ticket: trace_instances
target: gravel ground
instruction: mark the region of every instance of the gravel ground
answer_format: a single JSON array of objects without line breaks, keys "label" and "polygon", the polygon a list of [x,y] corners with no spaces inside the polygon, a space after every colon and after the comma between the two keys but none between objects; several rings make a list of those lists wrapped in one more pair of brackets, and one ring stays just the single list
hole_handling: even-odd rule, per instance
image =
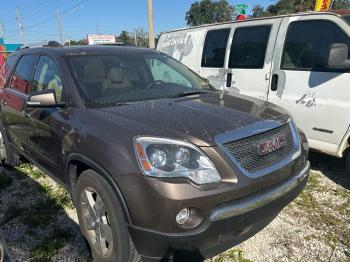
[{"label": "gravel ground", "polygon": [[[295,201],[285,208],[275,220],[258,234],[236,247],[208,261],[222,262],[229,261],[344,261],[350,261],[350,178],[346,178],[342,165],[342,161],[334,158],[318,154],[311,154],[312,169],[310,178],[307,188]],[[15,261],[32,261],[36,262],[57,261],[91,261],[88,251],[80,233],[75,210],[67,193],[54,182],[33,166],[26,164],[15,170],[3,170],[0,175],[0,226],[7,241],[11,253]]]}]

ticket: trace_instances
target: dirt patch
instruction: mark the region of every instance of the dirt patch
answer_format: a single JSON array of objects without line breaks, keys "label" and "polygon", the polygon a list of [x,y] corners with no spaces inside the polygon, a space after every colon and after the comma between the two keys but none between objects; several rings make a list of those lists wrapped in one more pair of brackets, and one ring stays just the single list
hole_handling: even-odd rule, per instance
[{"label": "dirt patch", "polygon": [[[312,173],[306,189],[297,199],[284,209],[274,221],[258,234],[236,247],[208,261],[222,262],[231,261],[237,262],[260,261],[350,261],[350,178],[346,178],[341,160],[318,154],[311,154]],[[76,213],[68,193],[35,167],[28,165],[23,165],[16,170],[4,170],[0,172],[0,225],[7,240],[10,251],[15,261],[91,261],[90,256],[79,229]]]}]

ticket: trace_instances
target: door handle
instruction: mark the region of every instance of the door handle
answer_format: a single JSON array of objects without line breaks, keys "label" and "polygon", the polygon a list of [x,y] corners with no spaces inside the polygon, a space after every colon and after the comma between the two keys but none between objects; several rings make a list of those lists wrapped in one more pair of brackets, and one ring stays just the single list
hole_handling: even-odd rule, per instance
[{"label": "door handle", "polygon": [[271,85],[271,89],[272,91],[276,91],[278,87],[278,85],[279,75],[277,74],[273,74],[272,76]]},{"label": "door handle", "polygon": [[228,73],[227,76],[226,87],[229,87],[227,88],[231,87],[232,79],[232,73]]}]

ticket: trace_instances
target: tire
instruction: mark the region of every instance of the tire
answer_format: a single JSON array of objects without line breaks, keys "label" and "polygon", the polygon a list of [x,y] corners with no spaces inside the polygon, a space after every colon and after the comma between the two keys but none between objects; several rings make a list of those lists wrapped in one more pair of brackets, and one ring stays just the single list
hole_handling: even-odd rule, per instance
[{"label": "tire", "polygon": [[126,224],[122,208],[117,196],[110,184],[99,174],[92,170],[86,170],[79,176],[76,187],[76,197],[77,201],[76,205],[80,227],[83,235],[89,244],[94,261],[99,262],[135,262],[141,260],[131,240]]},{"label": "tire", "polygon": [[347,150],[347,151],[344,157],[345,167],[345,172],[348,177],[350,177],[350,150]]},{"label": "tire", "polygon": [[9,140],[1,124],[0,125],[0,156],[1,164],[3,165],[7,165],[13,167],[15,167],[21,164],[21,162],[20,158],[14,151],[11,147],[9,141]]}]

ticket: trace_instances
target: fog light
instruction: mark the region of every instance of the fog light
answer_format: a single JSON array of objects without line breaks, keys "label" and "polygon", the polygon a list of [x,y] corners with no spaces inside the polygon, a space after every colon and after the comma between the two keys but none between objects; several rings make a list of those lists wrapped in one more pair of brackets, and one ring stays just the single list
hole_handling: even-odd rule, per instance
[{"label": "fog light", "polygon": [[176,218],[176,222],[181,225],[182,225],[187,222],[188,219],[190,215],[190,209],[188,208],[184,208],[186,209],[182,209],[177,215]]}]

